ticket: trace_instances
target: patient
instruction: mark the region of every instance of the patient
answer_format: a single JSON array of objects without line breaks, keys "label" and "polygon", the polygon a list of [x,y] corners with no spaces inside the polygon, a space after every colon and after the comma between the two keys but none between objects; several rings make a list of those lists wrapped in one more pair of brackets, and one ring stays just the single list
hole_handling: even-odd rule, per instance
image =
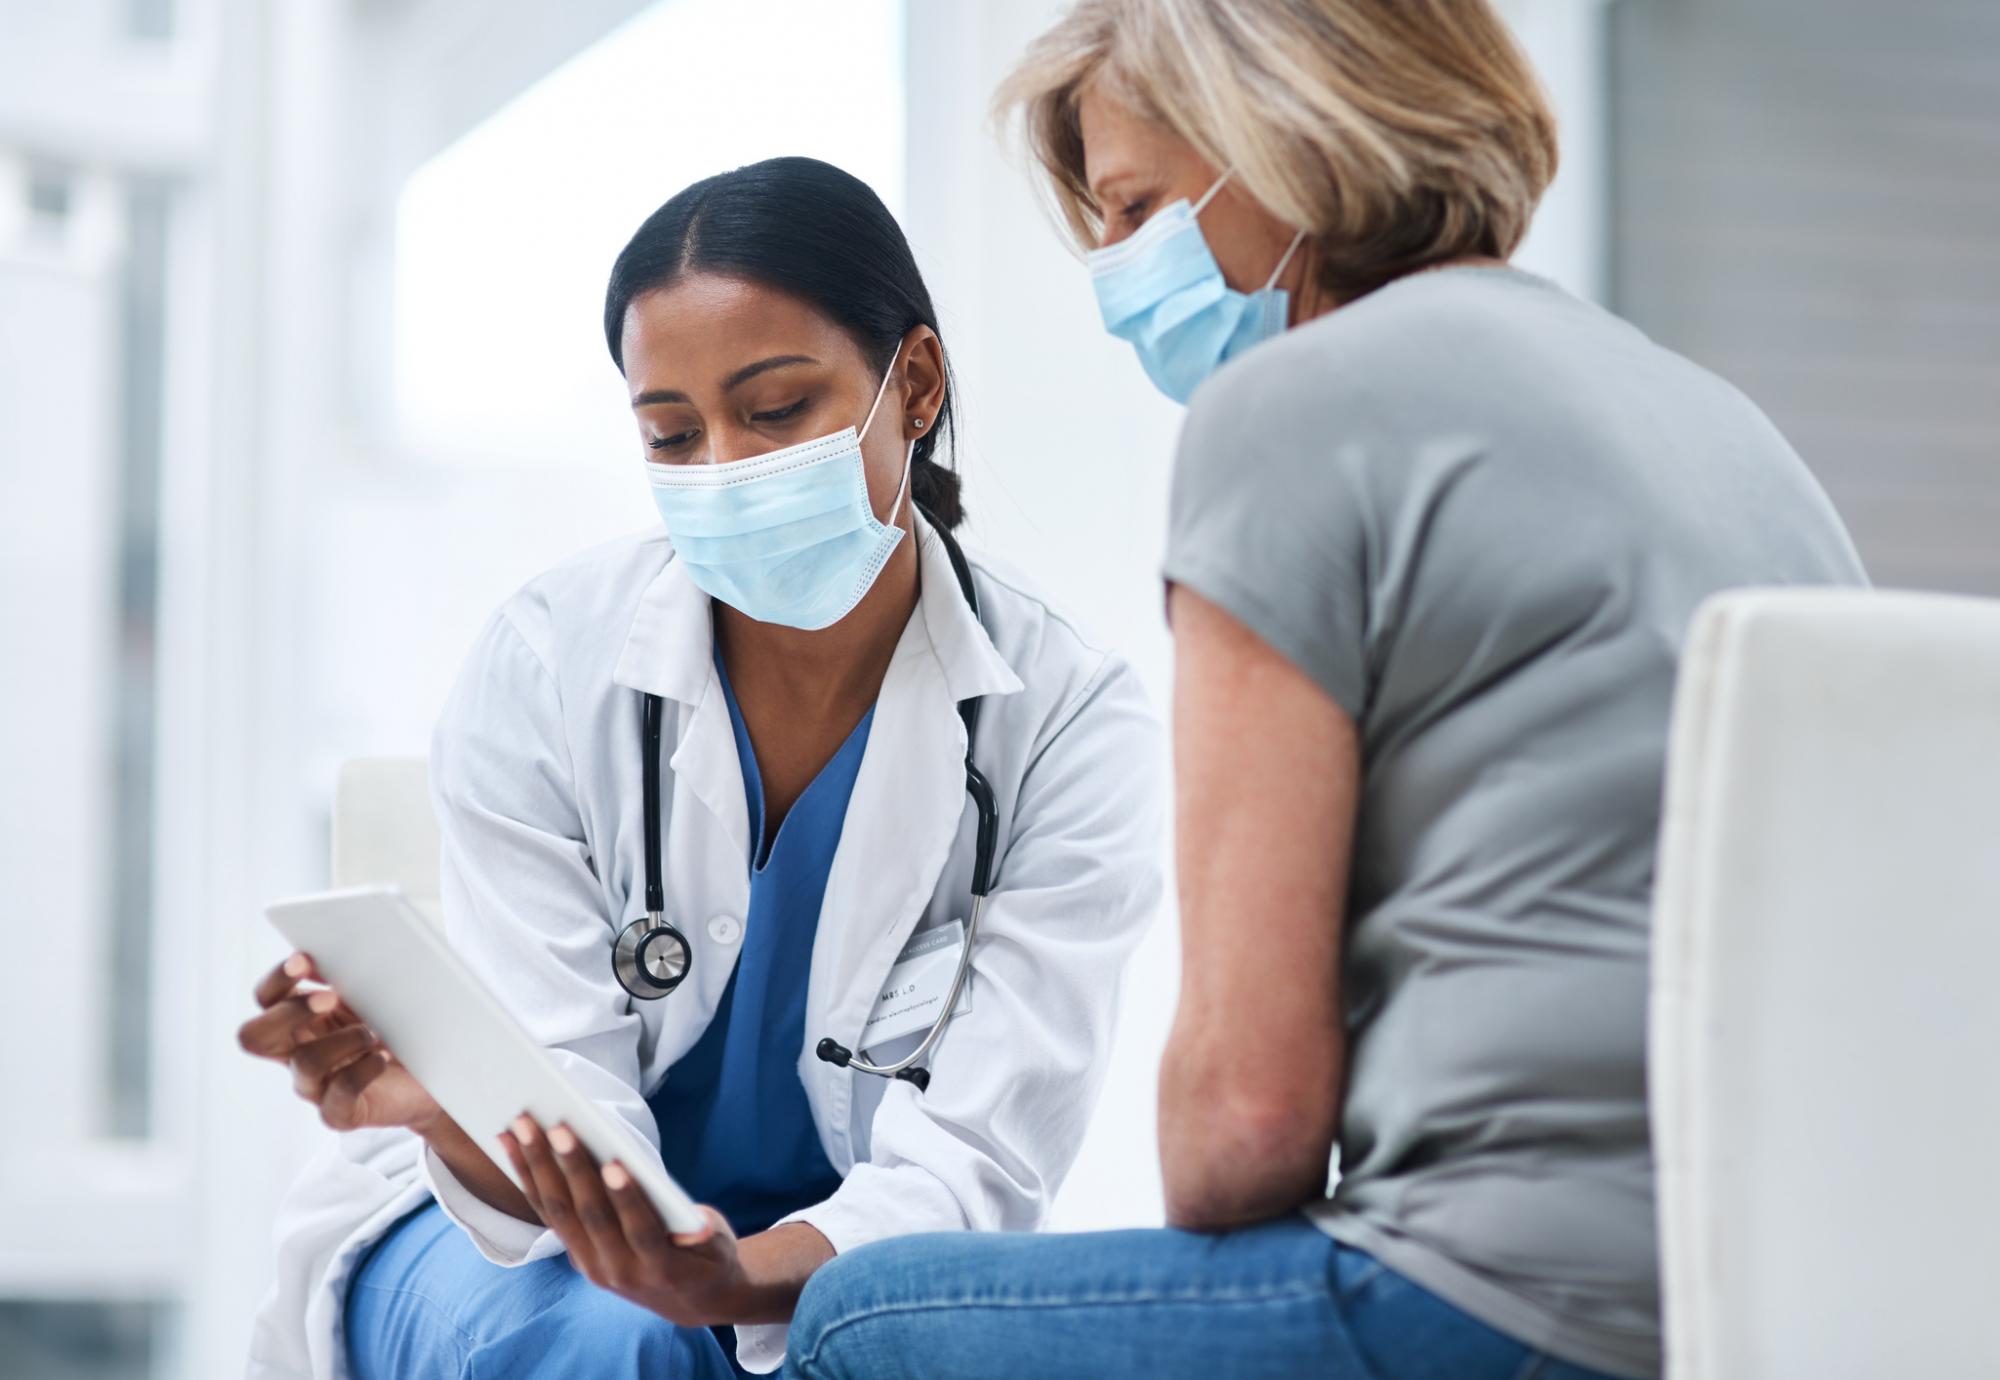
[{"label": "patient", "polygon": [[1169,1230],[1059,1237],[909,1238],[842,1255],[807,1286],[792,1331],[793,1373],[807,1377],[1321,1377],[1325,1380],[1569,1380],[1657,1375],[1660,1351],[1645,1053],[1649,911],[1670,696],[1690,614],[1712,592],[1743,584],[1859,584],[1864,578],[1847,533],[1798,456],[1740,392],[1606,313],[1507,263],[1555,166],[1554,123],[1525,61],[1486,0],[1085,0],[1034,47],[1006,91],[1090,264],[1103,316],[1166,393],[1192,398],[1175,465],[1166,566],[1176,647],[1175,740],[1183,959],[1179,1010],[1160,1076],[1160,1141]]}]

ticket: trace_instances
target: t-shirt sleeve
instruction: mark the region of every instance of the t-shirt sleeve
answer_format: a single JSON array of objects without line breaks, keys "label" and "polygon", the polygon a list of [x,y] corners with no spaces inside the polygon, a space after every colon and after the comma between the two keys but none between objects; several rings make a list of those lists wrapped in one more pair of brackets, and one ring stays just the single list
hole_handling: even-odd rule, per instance
[{"label": "t-shirt sleeve", "polygon": [[1359,724],[1368,703],[1367,642],[1369,501],[1357,447],[1325,433],[1317,407],[1302,405],[1294,372],[1254,358],[1222,372],[1195,395],[1176,453],[1164,577],[1221,607],[1314,679]]}]

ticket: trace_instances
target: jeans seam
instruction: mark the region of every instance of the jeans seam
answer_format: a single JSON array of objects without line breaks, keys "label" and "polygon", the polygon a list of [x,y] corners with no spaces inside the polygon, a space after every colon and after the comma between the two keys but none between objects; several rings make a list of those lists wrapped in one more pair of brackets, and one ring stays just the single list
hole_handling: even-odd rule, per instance
[{"label": "jeans seam", "polygon": [[1368,1270],[1350,1284],[1343,1286],[1337,1281],[1331,1281],[1334,1293],[1343,1305],[1352,1302],[1364,1291],[1388,1274],[1388,1268],[1381,1262],[1370,1257]]},{"label": "jeans seam", "polygon": [[1531,1353],[1524,1357],[1521,1365],[1514,1376],[1514,1380],[1534,1380],[1545,1370],[1549,1357],[1544,1353]]},{"label": "jeans seam", "polygon": [[1114,1308],[1172,1303],[1236,1306],[1325,1296],[1323,1285],[1278,1285],[1267,1289],[1218,1292],[1157,1292],[1054,1298],[931,1300],[871,1306],[853,1311],[821,1329],[810,1353],[798,1360],[801,1375],[816,1365],[821,1347],[835,1334],[855,1324],[881,1317],[946,1310],[997,1310],[1099,1308]]}]

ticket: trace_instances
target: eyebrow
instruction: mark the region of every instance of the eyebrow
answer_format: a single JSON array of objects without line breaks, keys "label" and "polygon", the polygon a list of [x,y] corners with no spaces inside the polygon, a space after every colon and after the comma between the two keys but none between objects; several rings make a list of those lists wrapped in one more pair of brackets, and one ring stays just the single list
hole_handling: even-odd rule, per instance
[{"label": "eyebrow", "polygon": [[[723,392],[730,391],[758,375],[779,368],[799,364],[816,364],[820,362],[814,357],[797,354],[768,357],[743,366],[725,378],[722,385]],[[657,389],[634,396],[631,404],[634,408],[651,405],[689,402],[687,396],[679,390]]]}]

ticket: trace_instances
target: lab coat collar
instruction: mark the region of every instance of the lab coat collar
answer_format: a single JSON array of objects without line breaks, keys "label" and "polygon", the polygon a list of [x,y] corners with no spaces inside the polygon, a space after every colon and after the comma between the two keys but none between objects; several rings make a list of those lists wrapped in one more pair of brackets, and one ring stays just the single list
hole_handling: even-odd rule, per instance
[{"label": "lab coat collar", "polygon": [[[696,585],[683,564],[671,556],[642,596],[612,677],[617,684],[692,706],[702,702],[712,676],[713,640],[710,597]],[[951,700],[1020,692],[1024,686],[962,596],[948,554],[930,523],[919,512],[914,516],[920,566],[920,595],[915,617],[921,618]]]},{"label": "lab coat collar", "polygon": [[697,586],[670,548],[667,561],[643,593],[612,676],[615,684],[692,706],[702,701],[712,672],[713,640],[710,597]]},{"label": "lab coat collar", "polygon": [[985,695],[1008,695],[1023,690],[1023,682],[996,649],[987,630],[963,597],[943,540],[919,510],[915,515],[915,532],[918,543],[920,567],[920,595],[918,613],[925,622],[951,698],[956,702]]}]

